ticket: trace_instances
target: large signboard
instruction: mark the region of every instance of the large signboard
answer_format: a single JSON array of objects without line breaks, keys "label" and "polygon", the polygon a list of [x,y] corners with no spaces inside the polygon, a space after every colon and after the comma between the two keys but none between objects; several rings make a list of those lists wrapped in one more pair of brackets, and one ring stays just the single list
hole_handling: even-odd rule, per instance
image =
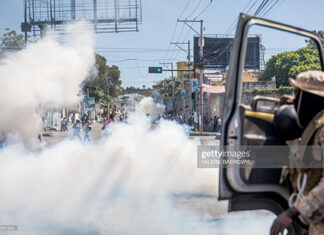
[{"label": "large signboard", "polygon": [[38,35],[42,35],[43,30],[47,27],[55,28],[56,32],[62,32],[71,21],[85,21],[90,22],[94,31],[98,33],[103,33],[139,31],[139,25],[142,21],[142,6],[141,1],[135,0],[25,0],[19,2],[24,2],[24,16],[25,20],[21,25],[22,31],[26,33],[32,32],[34,36]]},{"label": "large signboard", "polygon": [[[199,47],[198,43],[199,41],[199,37],[194,37],[194,64],[195,68],[201,68],[203,62],[204,68],[219,69],[225,69],[229,64],[230,55],[232,44],[234,38],[214,37],[204,37],[204,42],[203,59],[201,62],[199,55]],[[248,40],[246,55],[245,64],[245,69],[253,69],[258,70],[260,67],[260,36],[255,36],[253,37],[249,37]]]}]

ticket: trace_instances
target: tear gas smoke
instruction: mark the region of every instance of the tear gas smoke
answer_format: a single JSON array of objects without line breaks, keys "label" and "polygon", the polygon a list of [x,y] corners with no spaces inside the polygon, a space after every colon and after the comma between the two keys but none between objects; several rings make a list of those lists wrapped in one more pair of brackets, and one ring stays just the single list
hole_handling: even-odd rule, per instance
[{"label": "tear gas smoke", "polygon": [[[67,38],[66,43],[62,44],[58,42],[56,32],[50,32],[42,39],[36,43],[30,43],[27,48],[17,53],[11,54],[1,61],[0,70],[1,83],[0,90],[0,131],[7,133],[17,133],[25,139],[36,138],[41,129],[41,118],[37,110],[43,107],[50,108],[57,108],[68,107],[77,103],[80,99],[79,94],[81,82],[85,79],[93,65],[95,60],[93,49],[94,45],[94,35],[88,30],[89,26],[82,22],[67,26],[67,31],[72,32]],[[87,31],[89,33],[76,34],[79,30]]]},{"label": "tear gas smoke", "polygon": [[128,123],[119,123],[113,125],[109,136],[96,143],[82,145],[77,141],[64,141],[54,146],[44,149],[38,153],[32,153],[25,149],[25,145],[16,143],[0,150],[0,183],[2,190],[0,197],[0,222],[6,224],[17,224],[22,234],[102,234],[249,234],[254,231],[260,234],[267,234],[269,225],[273,217],[252,214],[243,216],[224,216],[220,222],[214,223],[204,222],[212,216],[206,212],[198,213],[188,206],[181,206],[177,201],[184,195],[200,194],[205,195],[217,195],[217,169],[198,169],[196,164],[196,148],[199,142],[188,138],[183,127],[173,122],[162,120],[156,129],[151,129],[151,120],[141,111],[130,115]]},{"label": "tear gas smoke", "polygon": [[145,114],[141,113],[129,118],[129,124],[117,124],[112,127],[111,135],[98,143],[89,145],[82,145],[77,142],[65,141],[49,148],[45,148],[39,153],[29,153],[22,144],[10,145],[0,151],[0,183],[2,190],[0,197],[0,206],[1,210],[0,221],[5,224],[18,224],[21,230],[28,234],[43,234],[47,231],[51,231],[55,234],[68,233],[69,229],[89,233],[96,230],[102,234],[112,233],[143,234],[180,234],[198,232],[199,226],[198,217],[188,210],[176,208],[173,200],[174,194],[184,193],[188,194],[195,193],[216,194],[217,188],[216,181],[217,171],[213,169],[196,169],[196,148],[197,142],[189,139],[184,133],[182,127],[172,122],[164,121],[154,130],[150,129],[150,121]]},{"label": "tear gas smoke", "polygon": [[136,107],[136,109],[147,114],[151,117],[152,120],[154,120],[160,116],[162,116],[164,113],[165,109],[165,105],[157,103],[154,102],[153,98],[149,97],[145,97]]},{"label": "tear gas smoke", "polygon": [[[197,213],[189,207],[181,206],[177,201],[181,195],[216,195],[218,169],[197,169],[196,148],[199,142],[188,138],[183,127],[171,121],[162,121],[155,129],[151,129],[151,119],[145,115],[149,112],[151,117],[156,117],[165,108],[145,98],[138,106],[137,112],[129,116],[128,122],[111,125],[110,135],[97,142],[82,146],[78,141],[66,140],[36,152],[30,152],[22,142],[13,143],[0,150],[0,220],[2,225],[9,224],[18,225],[19,234],[196,234],[245,234],[243,229],[239,228],[236,232],[227,230],[226,223],[214,227],[201,221],[212,217],[207,213]],[[39,129],[40,117],[36,110],[41,106],[57,107],[78,102],[79,85],[87,75],[94,61],[93,52],[93,36],[89,34],[72,36],[65,45],[59,44],[53,35],[47,37],[16,54],[8,57],[0,67],[1,86],[0,97],[0,127],[3,131],[20,134],[25,138],[34,137]],[[85,25],[70,26],[73,31]]]}]

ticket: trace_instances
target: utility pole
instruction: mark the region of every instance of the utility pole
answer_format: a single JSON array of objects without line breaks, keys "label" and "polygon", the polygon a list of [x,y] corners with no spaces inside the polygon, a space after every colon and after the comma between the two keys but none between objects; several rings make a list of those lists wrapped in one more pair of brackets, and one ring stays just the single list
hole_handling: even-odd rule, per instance
[{"label": "utility pole", "polygon": [[[180,49],[186,53],[187,53],[187,57],[189,62],[188,63],[189,79],[189,83],[191,83],[190,78],[191,73],[190,66],[190,40],[187,41],[189,42],[172,42],[170,43],[176,46]],[[182,87],[185,92],[185,86],[184,82],[183,71],[181,71],[181,77]],[[185,120],[185,104],[186,100],[184,98],[183,101],[183,116]],[[178,45],[182,45],[184,44],[188,44],[188,50],[186,50],[180,46]]]},{"label": "utility pole", "polygon": [[201,66],[200,73],[199,85],[200,87],[200,132],[203,132],[203,115],[204,117],[203,110],[203,93],[202,89],[203,81],[203,49],[204,45],[203,30],[203,20],[201,20],[200,23],[200,41],[199,48],[200,46],[199,54]]},{"label": "utility pole", "polygon": [[[191,61],[190,45],[190,40],[188,40],[188,57],[187,55],[188,63],[188,69],[189,85],[189,93],[188,95],[192,93],[192,88],[191,73],[191,64],[190,59]],[[190,106],[189,111],[192,112],[192,100],[193,99],[189,98],[189,102]]]},{"label": "utility pole", "polygon": [[[203,24],[203,20],[179,20],[178,18],[177,22],[183,22],[197,34],[200,35],[199,42],[199,48],[200,66],[200,73],[199,80],[200,96],[199,94],[200,112],[199,118],[200,124],[200,131],[203,132],[203,93],[202,89],[203,81],[203,50],[204,46],[203,29],[204,31]],[[196,23],[200,22],[200,33],[195,30],[189,23],[188,25],[189,22]]]},{"label": "utility pole", "polygon": [[109,119],[109,113],[110,115],[109,108],[110,108],[109,105],[109,88],[108,86],[107,97],[107,111],[108,117]]},{"label": "utility pole", "polygon": [[175,83],[173,73],[173,63],[159,63],[162,65],[171,65],[171,69],[172,83],[172,92],[173,108],[173,116],[175,116]]},{"label": "utility pole", "polygon": [[[24,0],[24,25],[28,24],[27,23],[27,0]],[[24,29],[25,47],[27,44],[28,36],[27,31],[28,30]]]},{"label": "utility pole", "polygon": [[[182,115],[184,121],[185,119],[185,98],[182,97],[182,93],[181,95],[182,101],[182,107],[183,105],[182,110]],[[184,84],[184,78],[183,71],[180,72],[181,76],[181,81],[182,91],[180,92],[184,92],[183,91],[185,92]]]}]

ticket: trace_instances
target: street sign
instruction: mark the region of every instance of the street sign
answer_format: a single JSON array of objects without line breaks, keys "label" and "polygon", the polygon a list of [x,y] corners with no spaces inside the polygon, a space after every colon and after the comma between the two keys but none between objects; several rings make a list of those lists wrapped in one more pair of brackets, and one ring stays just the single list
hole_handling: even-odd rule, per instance
[{"label": "street sign", "polygon": [[149,67],[149,73],[162,73],[162,67]]},{"label": "street sign", "polygon": [[182,99],[186,99],[186,93],[184,89],[183,91],[182,89],[181,94]]},{"label": "street sign", "polygon": [[88,107],[93,108],[95,107],[95,98],[93,97],[88,97],[87,99]]},{"label": "street sign", "polygon": [[173,100],[169,99],[171,100],[167,100],[166,107],[167,112],[173,111]]},{"label": "street sign", "polygon": [[198,92],[199,91],[198,84],[198,80],[196,79],[192,79],[192,92]]}]

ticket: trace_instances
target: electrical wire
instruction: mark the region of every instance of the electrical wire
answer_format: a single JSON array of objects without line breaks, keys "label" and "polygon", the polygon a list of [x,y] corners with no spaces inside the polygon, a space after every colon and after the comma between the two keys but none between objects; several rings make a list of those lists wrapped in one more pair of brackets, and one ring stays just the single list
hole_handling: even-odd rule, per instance
[{"label": "electrical wire", "polygon": [[199,7],[202,1],[203,0],[199,0],[198,4],[196,6],[193,10],[185,19],[187,19],[191,17]]},{"label": "electrical wire", "polygon": [[127,59],[115,60],[107,59],[107,61],[114,63],[120,63],[130,61],[138,61],[147,62],[156,61],[160,61],[165,60],[163,61],[168,61],[171,59],[162,59],[164,58],[158,59],[146,59],[130,58],[125,58]]},{"label": "electrical wire", "polygon": [[[242,12],[249,13],[252,8],[254,7],[258,0],[255,0],[254,2],[246,12],[245,11],[245,10],[250,4],[253,0],[250,0],[246,6],[240,11]],[[231,27],[228,27],[224,34],[228,34],[231,33],[231,32],[235,26],[235,24],[237,21],[239,17],[236,17],[235,19],[230,26]]]},{"label": "electrical wire", "polygon": [[144,76],[141,71],[137,61],[136,62],[136,63],[139,75],[143,78],[144,78],[144,79],[148,77],[149,73],[148,73]]},{"label": "electrical wire", "polygon": [[[266,17],[268,15],[278,7],[282,4],[284,0],[283,0],[280,2],[279,3],[280,0],[277,0],[271,8],[264,13],[263,17]],[[275,7],[276,5],[277,7]]]},{"label": "electrical wire", "polygon": [[[194,20],[195,20],[205,12],[210,6],[213,2],[213,0],[210,0],[210,1],[204,9],[195,17],[194,16]],[[189,27],[187,30],[187,34],[185,36],[182,41],[185,41],[188,37],[191,30]],[[179,55],[181,51],[177,51],[179,52],[173,57],[170,57],[177,60],[179,57]],[[193,26],[194,22],[192,22],[190,26],[191,27]],[[180,37],[178,40],[179,42]],[[200,3],[201,2],[197,3],[200,4]]]},{"label": "electrical wire", "polygon": [[264,12],[265,12],[271,7],[273,2],[274,2],[274,0],[270,0],[270,2],[259,12],[259,16],[262,17],[263,17]]},{"label": "electrical wire", "polygon": [[192,0],[188,0],[184,8],[180,14],[178,18],[182,18],[181,17],[187,8],[189,4],[189,2]]},{"label": "electrical wire", "polygon": [[210,0],[210,1],[206,7],[193,19],[195,19],[202,15],[209,7],[213,2],[213,0]]},{"label": "electrical wire", "polygon": [[[197,4],[193,10],[185,19],[187,19],[191,17],[199,7],[202,1],[203,0],[199,0],[198,4]],[[177,42],[178,41],[180,41],[180,39],[184,31],[185,25],[183,24],[180,32],[178,36]],[[170,55],[169,59],[174,58],[174,52]],[[170,43],[173,41],[172,39]],[[193,24],[192,22],[191,27]],[[179,54],[178,52],[177,56]],[[180,18],[179,16],[178,18]]]},{"label": "electrical wire", "polygon": [[263,0],[253,15],[256,16],[258,15],[261,10],[262,10],[269,0]]}]

